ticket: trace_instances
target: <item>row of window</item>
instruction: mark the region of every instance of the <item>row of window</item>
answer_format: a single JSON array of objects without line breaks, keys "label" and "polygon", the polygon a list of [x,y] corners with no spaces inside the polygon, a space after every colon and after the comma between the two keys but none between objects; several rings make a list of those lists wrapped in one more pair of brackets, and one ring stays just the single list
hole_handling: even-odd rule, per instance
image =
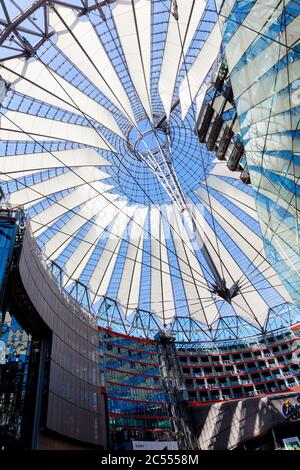
[{"label": "row of window", "polygon": [[[197,379],[196,381],[190,380],[186,380],[185,382],[188,389],[195,388],[203,389],[205,388],[209,389],[214,388],[230,387],[234,387],[240,385],[245,385],[253,383],[256,384],[263,382],[268,382],[272,380],[278,381],[279,380],[285,379],[287,384],[292,383],[299,384],[299,377],[293,374],[297,373],[292,371],[282,373],[279,371],[273,371],[273,373],[267,372],[263,376],[259,374],[255,374],[255,377],[247,377],[240,378],[232,376],[232,377],[217,379],[207,379],[206,381]],[[297,365],[297,369],[298,375],[300,372],[299,367]]]},{"label": "row of window", "polygon": [[157,390],[149,390],[138,388],[127,387],[114,385],[115,384],[109,384],[109,397],[115,397],[133,399],[141,400],[147,402],[167,402],[168,400],[165,392]]},{"label": "row of window", "polygon": [[217,400],[237,399],[257,396],[263,394],[267,394],[279,392],[288,391],[293,388],[299,386],[299,382],[292,378],[288,383],[282,380],[277,382],[271,382],[263,384],[256,384],[252,386],[242,387],[232,388],[234,389],[226,388],[221,388],[217,390],[211,390],[203,391],[193,390],[188,392],[189,397],[190,401],[197,401],[201,402]]},{"label": "row of window", "polygon": [[151,430],[149,429],[158,430],[172,430],[172,423],[170,419],[164,419],[166,420],[158,419],[150,419],[140,418],[140,419],[132,417],[109,417],[109,426],[111,431],[118,430],[126,430],[126,428],[139,428],[145,430]]},{"label": "row of window", "polygon": [[108,410],[111,415],[113,413],[134,416],[169,416],[168,404],[158,404],[142,402],[138,402],[118,399],[114,399],[113,397],[108,397]]},{"label": "row of window", "polygon": [[259,359],[261,360],[276,356],[280,353],[286,354],[293,353],[296,347],[291,341],[290,343],[279,346],[275,346],[266,350],[258,351],[244,352],[236,352],[229,355],[222,355],[224,356],[215,355],[195,356],[197,355],[184,356],[180,356],[179,360],[181,364],[193,365],[198,364],[211,364],[215,363],[224,365],[230,363],[236,363],[251,360],[255,360]]},{"label": "row of window", "polygon": [[114,382],[119,383],[130,386],[140,386],[152,388],[156,388],[161,387],[161,380],[159,376],[153,376],[144,374],[140,375],[137,373],[128,373],[125,371],[117,370],[106,368],[105,373],[107,382]]},{"label": "row of window", "polygon": [[222,346],[217,347],[210,344],[204,345],[201,348],[197,347],[187,347],[183,344],[178,344],[177,348],[178,354],[187,355],[196,355],[201,356],[209,353],[211,355],[221,354],[223,355],[227,353],[229,354],[240,353],[259,350],[259,349],[268,348],[275,346],[275,347],[280,345],[285,342],[289,341],[293,339],[299,339],[300,335],[300,328],[293,331],[289,330],[280,334],[276,336],[272,336],[266,337],[260,341],[258,339],[254,342],[241,342],[235,343],[231,342]]},{"label": "row of window", "polygon": [[152,366],[147,364],[143,364],[136,362],[131,362],[117,359],[107,358],[106,359],[106,367],[112,369],[117,369],[125,371],[132,371],[146,375],[160,376],[159,367],[157,366]]}]

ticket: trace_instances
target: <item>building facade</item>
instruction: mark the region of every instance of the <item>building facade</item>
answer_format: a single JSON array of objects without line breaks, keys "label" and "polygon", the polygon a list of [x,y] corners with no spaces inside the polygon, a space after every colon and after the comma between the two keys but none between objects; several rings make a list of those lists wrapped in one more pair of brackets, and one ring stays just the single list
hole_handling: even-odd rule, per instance
[{"label": "building facade", "polygon": [[222,402],[228,400],[239,400],[243,398],[268,395],[300,390],[300,372],[298,355],[300,342],[300,330],[296,328],[260,339],[216,345],[212,347],[201,345],[188,346],[184,344],[177,344],[177,351],[183,372],[188,393],[190,406],[194,408],[204,403]]},{"label": "building facade", "polygon": [[[106,379],[103,384],[107,395],[110,448],[132,449],[135,442],[151,442],[155,449],[155,441],[177,441],[179,449],[225,449],[284,448],[284,440],[294,435],[300,438],[297,409],[300,389],[300,370],[299,363],[300,329],[296,327],[278,333],[246,341],[224,342],[215,345],[175,343],[171,336],[162,334],[153,341],[142,339],[103,329],[99,329],[100,360],[100,375]],[[292,404],[285,413],[284,405]]]},{"label": "building facade", "polygon": [[105,400],[101,392],[98,371],[99,359],[97,327],[94,319],[71,298],[64,294],[45,263],[35,241],[32,237],[29,224],[22,228],[13,211],[8,210],[9,217],[1,218],[3,262],[2,277],[4,292],[2,305],[1,364],[1,433],[5,446],[20,444],[21,448],[70,448],[106,448],[106,436]]},{"label": "building facade", "polygon": [[[247,1],[217,0],[217,13],[212,2],[178,0],[165,7],[164,2],[143,2],[143,11],[134,10],[135,2],[107,2],[93,14],[100,17],[97,26],[80,6],[76,11],[66,2],[34,2],[31,13],[49,5],[50,13],[41,42],[31,45],[18,31],[31,15],[24,10],[8,28],[7,42],[18,40],[26,52],[0,67],[6,81],[0,80],[1,126],[1,183],[11,204],[0,208],[0,444],[3,449],[210,449],[277,449],[300,440],[300,416],[299,317],[300,268],[298,199],[299,195],[300,1]],[[194,240],[195,222],[191,211],[188,225],[173,219],[167,207],[170,201],[183,213],[200,202],[205,238]],[[145,58],[132,62],[134,44],[137,58],[141,52],[139,32],[128,41],[128,27],[119,21],[126,16],[129,25],[144,24]],[[205,97],[195,116],[192,107],[205,81]],[[226,170],[239,171],[242,182],[253,185],[255,208],[251,189]],[[105,76],[96,74],[87,53],[91,54]],[[24,203],[29,210],[32,226],[17,206]],[[50,44],[48,30],[55,33],[56,44]],[[45,61],[27,60],[39,52]],[[66,96],[82,104],[82,109],[66,100]],[[111,34],[119,47],[111,48]],[[49,265],[38,247],[43,246]],[[106,87],[111,81],[114,93]],[[261,243],[257,214],[262,234]]]},{"label": "building facade", "polygon": [[176,441],[175,429],[170,406],[170,400],[162,379],[156,343],[155,341],[130,336],[100,328],[99,332],[100,362],[100,375],[104,375],[104,385],[107,396],[107,404],[110,447],[114,449],[127,447],[129,449],[133,441],[162,441],[168,446],[168,442]]},{"label": "building facade", "polygon": [[[5,207],[1,211],[2,291],[1,323],[0,406],[0,440],[3,448],[76,449],[160,449],[162,445],[167,449],[228,448],[254,448],[266,446],[284,446],[284,440],[299,435],[297,414],[300,388],[299,345],[300,329],[296,326],[291,329],[253,339],[211,343],[176,343],[171,333],[160,333],[153,341],[98,327],[94,319],[63,291],[42,259],[22,212]],[[228,435],[232,418],[240,423],[233,434]],[[256,425],[244,418],[256,414]]]},{"label": "building facade", "polygon": [[299,88],[300,64],[299,60],[300,20],[300,7],[298,1],[278,2],[266,2],[258,0],[253,2],[229,1],[217,2],[224,49],[229,71],[242,139],[248,166],[266,251],[277,270],[279,276],[297,305],[299,305],[300,268],[299,247],[299,213],[298,206],[299,188],[298,184],[299,174]]},{"label": "building facade", "polygon": [[205,90],[204,99],[199,114],[196,127],[199,140],[201,144],[206,144],[208,151],[214,152],[218,160],[226,162],[227,168],[231,171],[239,171],[241,180],[247,184],[251,182],[246,158],[244,152],[244,147],[242,142],[236,108],[234,101],[232,88],[228,70],[227,62],[223,52],[221,52],[215,64],[213,73],[210,82]]}]

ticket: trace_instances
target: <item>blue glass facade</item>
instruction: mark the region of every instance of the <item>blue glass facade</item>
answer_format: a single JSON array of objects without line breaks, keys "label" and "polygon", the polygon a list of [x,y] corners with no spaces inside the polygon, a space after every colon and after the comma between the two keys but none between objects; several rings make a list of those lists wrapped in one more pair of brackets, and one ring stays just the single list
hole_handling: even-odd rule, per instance
[{"label": "blue glass facade", "polygon": [[14,300],[14,291],[7,285],[8,275],[15,253],[15,249],[20,228],[21,212],[0,208],[0,285],[1,299],[0,322],[0,444],[2,448],[7,449],[18,447],[23,448],[30,447],[31,439],[36,369],[38,361],[38,355],[40,344],[36,336],[32,332],[30,328],[24,327],[23,316]]},{"label": "blue glass facade", "polygon": [[18,226],[15,218],[9,217],[9,211],[5,210],[0,210],[0,291],[2,296],[5,285],[6,276],[7,272],[7,267],[12,255],[13,250]]},{"label": "blue glass facade", "polygon": [[174,440],[174,432],[169,406],[169,399],[164,388],[160,372],[156,347],[156,343],[153,341],[127,336],[104,329],[99,329],[100,359],[100,372],[103,379],[103,385],[107,394],[108,423],[110,438],[110,447],[116,448],[125,442],[136,441],[153,441],[158,440],[167,441]]},{"label": "blue glass facade", "polygon": [[217,1],[225,51],[228,64],[241,133],[246,155],[266,252],[272,264],[296,305],[300,305],[300,294],[299,209],[299,125],[300,101],[299,96],[300,78],[300,1],[228,1]]}]

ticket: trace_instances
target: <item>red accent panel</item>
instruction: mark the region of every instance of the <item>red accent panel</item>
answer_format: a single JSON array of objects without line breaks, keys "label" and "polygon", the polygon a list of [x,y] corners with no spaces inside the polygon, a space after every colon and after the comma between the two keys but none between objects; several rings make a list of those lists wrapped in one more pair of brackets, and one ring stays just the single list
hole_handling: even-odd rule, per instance
[{"label": "red accent panel", "polygon": [[210,387],[204,388],[206,387],[199,387],[201,386],[194,388],[187,387],[188,391],[195,391],[199,390],[203,391],[210,390],[217,390],[228,389],[245,387],[272,382],[276,383],[278,381],[293,377],[297,377],[300,375],[299,373],[297,374],[293,374],[287,375],[283,377],[279,377],[265,380],[257,382],[251,382],[240,384],[230,385],[226,385],[223,387]]},{"label": "red accent panel", "polygon": [[191,402],[189,403],[189,407],[195,407],[208,405],[217,403],[221,402],[238,401],[242,400],[249,399],[264,397],[272,395],[278,395],[295,391],[300,391],[300,386],[296,386],[298,387],[287,388],[289,389],[273,392],[272,392],[265,394],[254,395],[253,397],[246,397],[246,396],[242,398],[235,398],[224,400],[217,400],[202,402]]},{"label": "red accent panel", "polygon": [[[204,368],[213,366],[215,367],[222,366],[226,367],[236,365],[243,364],[247,364],[252,362],[256,362],[268,360],[276,358],[280,356],[286,356],[287,354],[291,354],[295,351],[293,350],[289,350],[285,351],[281,351],[270,356],[259,358],[260,357],[250,358],[245,358],[247,359],[231,362],[222,363],[218,362],[208,362],[203,364],[203,363],[193,365],[189,364],[181,364],[182,369],[189,368]],[[201,357],[201,355],[197,355],[197,357]],[[295,338],[294,341],[296,340]]]},{"label": "red accent panel", "polygon": [[107,383],[113,385],[126,387],[134,389],[138,389],[154,391],[165,391],[161,388],[145,387],[139,386],[135,386],[123,383],[114,382],[110,381],[107,381]]},{"label": "red accent panel", "polygon": [[138,338],[136,337],[123,334],[115,332],[106,328],[98,327],[98,329],[107,333],[111,334],[115,336],[121,337],[132,340],[138,341],[142,343],[152,344],[155,345],[156,343],[155,341],[142,338]]},{"label": "red accent panel", "polygon": [[105,344],[108,344],[118,348],[132,351],[144,353],[143,354],[153,355],[157,355],[157,353],[153,351],[146,351],[142,349],[137,349],[123,346],[123,345],[116,344],[112,342],[109,341],[105,341]]},{"label": "red accent panel", "polygon": [[8,220],[12,222],[16,222],[16,218],[11,217],[7,216],[0,216],[0,219]]},{"label": "red accent panel", "polygon": [[131,399],[120,397],[116,397],[108,395],[108,397],[110,400],[114,400],[130,402],[137,403],[142,403],[148,405],[154,405],[152,404],[159,405],[168,405],[168,403],[166,402],[156,402],[152,401],[147,402],[143,400],[139,400]]},{"label": "red accent panel", "polygon": [[113,417],[115,418],[120,417],[124,417],[136,419],[159,419],[157,420],[166,419],[170,419],[170,416],[156,416],[150,415],[152,416],[138,415],[127,414],[113,413],[109,413],[109,417]]},{"label": "red accent panel", "polygon": [[149,366],[157,367],[160,365],[157,363],[149,363],[132,359],[124,358],[121,356],[116,356],[108,353],[105,355],[111,358],[128,362],[142,364]]},{"label": "red accent panel", "polygon": [[147,374],[143,374],[139,372],[133,372],[129,371],[110,367],[105,367],[109,370],[111,370],[126,374],[135,375],[144,377],[153,378],[161,378],[161,376],[151,375]]},{"label": "red accent panel", "polygon": [[[217,375],[201,375],[197,376],[185,375],[184,378],[185,380],[200,379],[209,379],[223,377],[234,376],[236,377],[248,374],[254,374],[259,372],[263,372],[273,370],[281,369],[285,367],[288,367],[292,365],[292,361],[290,363],[273,367],[261,368],[255,370],[249,371],[245,371],[237,373],[232,373],[232,371],[227,371],[220,373]],[[198,367],[202,368],[204,367],[200,366]]]},{"label": "red accent panel", "polygon": [[[178,356],[181,357],[200,357],[205,356],[203,357],[218,356],[225,356],[230,354],[234,355],[235,354],[251,352],[256,351],[260,351],[272,348],[280,345],[287,344],[294,341],[299,340],[299,338],[290,338],[290,339],[276,343],[275,342],[269,345],[259,348],[251,349],[239,350],[238,347],[235,350],[222,353],[204,353],[206,352],[200,353],[191,354],[179,353]],[[298,327],[299,329],[300,327],[300,323]],[[295,327],[291,328],[291,329],[295,328],[296,329]],[[214,362],[211,364],[215,364]],[[207,365],[209,364],[208,362]]]},{"label": "red accent panel", "polygon": [[[171,435],[175,435],[175,432],[174,432],[169,429],[159,429],[161,428],[150,429],[138,427],[132,427],[126,426],[125,425],[124,430],[128,431],[133,430],[133,431],[140,430],[138,431],[156,432],[154,433],[160,432],[165,434],[166,433],[170,434]],[[111,429],[108,431],[111,433],[115,433],[120,432],[119,430]]]},{"label": "red accent panel", "polygon": [[299,329],[300,329],[300,324],[296,325],[292,327],[291,328],[292,331]]}]

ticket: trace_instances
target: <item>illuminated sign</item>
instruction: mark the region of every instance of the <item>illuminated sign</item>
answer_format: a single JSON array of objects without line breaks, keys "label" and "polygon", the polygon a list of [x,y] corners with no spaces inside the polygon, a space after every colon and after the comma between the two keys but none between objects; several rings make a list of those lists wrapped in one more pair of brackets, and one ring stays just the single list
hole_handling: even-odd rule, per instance
[{"label": "illuminated sign", "polygon": [[291,398],[286,399],[283,403],[281,409],[283,415],[287,420],[291,421],[295,421],[300,420],[300,394],[291,401]]},{"label": "illuminated sign", "polygon": [[300,442],[298,437],[289,437],[291,438],[287,438],[283,439],[283,444],[284,442],[285,449],[290,450],[300,450]]}]

